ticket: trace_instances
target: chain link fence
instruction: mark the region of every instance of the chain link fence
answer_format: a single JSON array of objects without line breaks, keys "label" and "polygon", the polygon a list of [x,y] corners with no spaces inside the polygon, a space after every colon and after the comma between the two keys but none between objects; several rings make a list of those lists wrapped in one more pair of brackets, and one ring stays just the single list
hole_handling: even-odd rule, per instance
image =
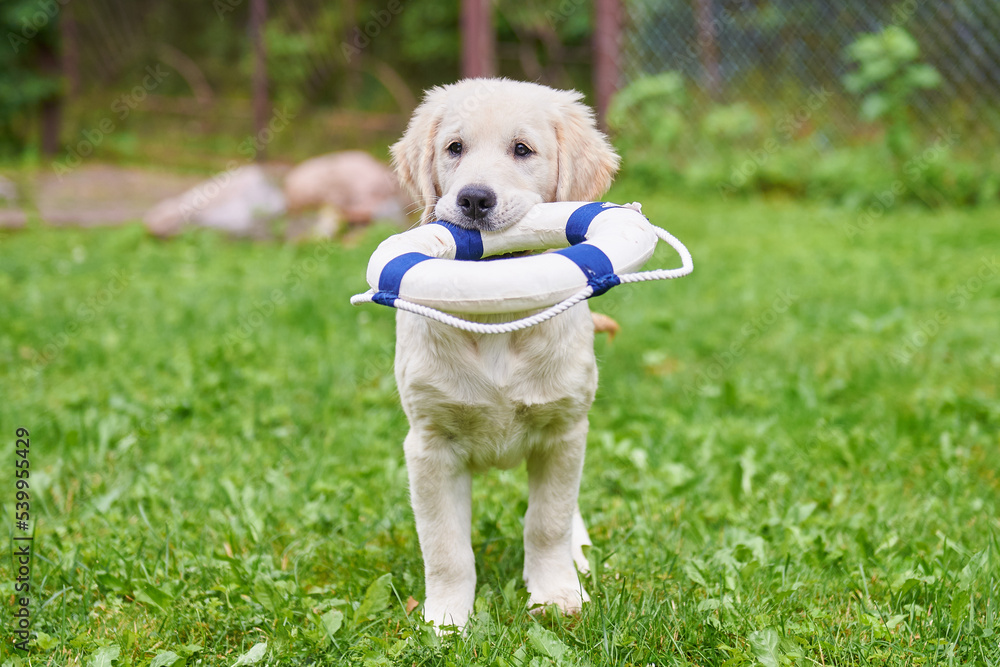
[{"label": "chain link fence", "polygon": [[771,119],[779,119],[818,94],[833,101],[814,122],[822,125],[824,136],[837,143],[862,138],[872,128],[859,120],[859,98],[845,89],[844,78],[854,67],[845,56],[846,48],[863,34],[879,32],[892,25],[905,29],[920,46],[920,60],[933,66],[941,74],[938,87],[920,91],[909,100],[908,119],[928,133],[952,126],[961,132],[965,146],[979,151],[984,146],[995,147],[1000,136],[1000,0],[836,0],[627,0],[623,56],[623,78],[626,85],[646,75],[673,72],[682,75],[693,95],[693,110],[703,113],[719,103],[744,102]]}]

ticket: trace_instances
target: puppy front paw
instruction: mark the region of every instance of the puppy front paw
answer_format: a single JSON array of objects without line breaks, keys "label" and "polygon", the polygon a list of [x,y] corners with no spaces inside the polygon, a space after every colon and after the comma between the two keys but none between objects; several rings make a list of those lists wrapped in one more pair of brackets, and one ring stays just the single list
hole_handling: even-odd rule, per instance
[{"label": "puppy front paw", "polygon": [[583,603],[591,601],[584,587],[577,582],[572,585],[544,587],[533,591],[529,585],[529,608],[534,607],[532,613],[544,612],[544,607],[548,605],[556,605],[563,614],[574,615],[580,613]]},{"label": "puppy front paw", "polygon": [[424,620],[429,623],[433,623],[435,634],[444,635],[456,631],[461,632],[464,628],[472,611],[471,606],[459,601],[452,601],[436,599],[430,599],[425,602],[423,614]]}]

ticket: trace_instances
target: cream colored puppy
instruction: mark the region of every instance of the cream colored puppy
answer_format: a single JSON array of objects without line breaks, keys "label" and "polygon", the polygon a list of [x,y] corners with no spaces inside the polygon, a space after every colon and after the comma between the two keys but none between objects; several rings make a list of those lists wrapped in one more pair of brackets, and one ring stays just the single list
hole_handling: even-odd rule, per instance
[{"label": "cream colored puppy", "polygon": [[[540,325],[511,334],[485,335],[468,333],[411,313],[398,311],[395,373],[402,404],[411,426],[404,443],[414,515],[425,566],[424,618],[438,625],[464,626],[473,607],[476,577],[471,537],[471,474],[493,467],[511,468],[527,460],[529,499],[524,531],[524,577],[532,604],[556,604],[566,613],[576,613],[589,598],[581,586],[574,566],[587,570],[582,546],[590,543],[577,503],[588,427],[587,414],[596,392],[597,371],[593,349],[594,325],[585,302]],[[620,161],[576,93],[505,79],[472,79],[428,91],[401,140],[391,148],[400,182],[421,200],[424,223],[438,218],[469,229],[500,230],[518,221],[535,203],[596,200],[607,190]],[[491,317],[493,322],[518,316]]]}]

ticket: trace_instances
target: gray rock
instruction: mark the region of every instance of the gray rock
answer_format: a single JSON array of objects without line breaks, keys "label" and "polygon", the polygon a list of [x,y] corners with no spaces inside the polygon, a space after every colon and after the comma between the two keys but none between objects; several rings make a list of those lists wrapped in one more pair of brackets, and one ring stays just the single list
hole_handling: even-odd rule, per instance
[{"label": "gray rock", "polygon": [[20,209],[18,199],[18,192],[16,184],[6,177],[0,176],[0,228],[14,228],[23,227],[26,223],[27,217],[24,211]]},{"label": "gray rock", "polygon": [[4,176],[0,176],[0,206],[8,206],[16,203],[18,196],[17,186],[14,182]]},{"label": "gray rock", "polygon": [[236,236],[266,236],[269,222],[286,211],[284,195],[268,178],[264,170],[257,165],[247,165],[234,170],[221,172],[212,178],[199,184],[180,195],[162,201],[149,210],[144,217],[144,222],[151,233],[160,236],[168,236],[179,233],[187,224],[217,229]]},{"label": "gray rock", "polygon": [[363,151],[344,151],[311,158],[293,168],[285,177],[284,192],[289,212],[294,217],[290,231],[293,235],[331,237],[344,225],[364,225],[376,220],[388,220],[401,224],[405,223],[403,203],[395,176],[389,167]]}]

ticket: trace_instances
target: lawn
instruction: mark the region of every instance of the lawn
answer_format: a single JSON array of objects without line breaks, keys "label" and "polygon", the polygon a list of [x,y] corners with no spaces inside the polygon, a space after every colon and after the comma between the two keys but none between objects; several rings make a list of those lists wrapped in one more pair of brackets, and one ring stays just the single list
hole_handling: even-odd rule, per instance
[{"label": "lawn", "polygon": [[[896,209],[874,219],[849,209],[764,200],[691,201],[641,193],[625,182],[608,199],[644,201],[644,212],[689,245],[696,273],[679,281],[620,287],[591,303],[623,327],[615,341],[597,341],[602,380],[594,407],[580,502],[594,541],[587,587],[593,599],[579,618],[528,615],[520,576],[526,487],[524,470],[491,473],[475,482],[473,532],[478,571],[477,612],[465,636],[437,638],[406,608],[423,595],[422,565],[411,513],[401,443],[407,429],[392,380],[393,315],[382,306],[350,307],[348,297],[363,290],[366,259],[389,228],[373,227],[351,247],[233,242],[203,231],[166,242],[149,239],[140,226],[84,231],[37,228],[0,234],[0,424],[8,464],[1,498],[11,537],[20,536],[14,518],[15,429],[30,430],[30,510],[34,528],[30,613],[37,636],[27,654],[12,648],[16,561],[2,556],[3,665],[379,665],[998,665],[1000,635],[1000,210]],[[664,248],[654,261],[677,265]]]}]

